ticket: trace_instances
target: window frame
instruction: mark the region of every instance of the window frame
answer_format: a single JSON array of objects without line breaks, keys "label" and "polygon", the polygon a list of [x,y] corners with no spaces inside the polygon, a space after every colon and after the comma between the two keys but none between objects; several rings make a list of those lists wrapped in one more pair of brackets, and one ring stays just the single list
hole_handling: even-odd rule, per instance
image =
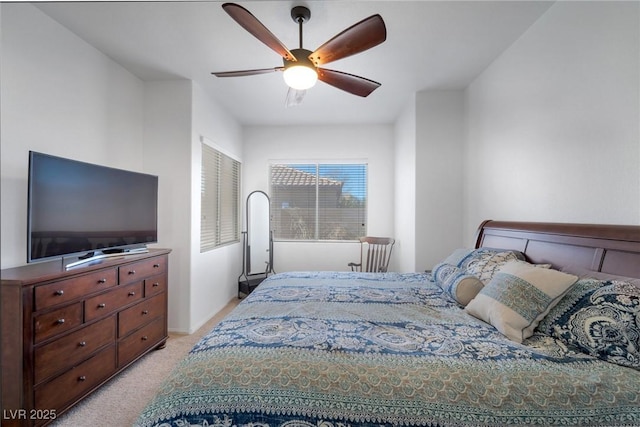
[{"label": "window frame", "polygon": [[[200,189],[201,204],[200,209],[200,253],[204,253],[224,246],[240,242],[241,234],[241,182],[242,164],[240,160],[227,152],[208,139],[201,137],[201,160]],[[231,205],[225,204],[230,196],[233,200]],[[212,213],[207,213],[206,209],[213,209]],[[207,164],[208,160],[215,164]],[[211,171],[206,167],[211,165]],[[214,217],[211,221],[209,217]],[[206,194],[210,191],[211,195]]]}]

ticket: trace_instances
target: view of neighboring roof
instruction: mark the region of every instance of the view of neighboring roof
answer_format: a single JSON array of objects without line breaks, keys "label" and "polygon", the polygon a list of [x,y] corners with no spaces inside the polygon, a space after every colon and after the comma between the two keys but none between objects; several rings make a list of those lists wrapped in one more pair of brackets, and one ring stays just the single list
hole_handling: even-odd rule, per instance
[{"label": "view of neighboring roof", "polygon": [[[272,165],[271,168],[272,185],[279,186],[316,186],[316,174],[311,173],[284,165],[278,165]],[[319,186],[336,186],[341,187],[344,183],[341,181],[320,177],[318,183]]]}]

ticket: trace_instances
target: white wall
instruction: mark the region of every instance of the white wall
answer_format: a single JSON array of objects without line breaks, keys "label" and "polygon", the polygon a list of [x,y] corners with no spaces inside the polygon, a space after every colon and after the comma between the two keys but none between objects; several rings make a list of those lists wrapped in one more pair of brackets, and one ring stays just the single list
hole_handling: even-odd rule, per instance
[{"label": "white wall", "polygon": [[237,297],[238,277],[242,271],[242,243],[236,243],[200,253],[200,202],[201,180],[201,136],[215,144],[214,148],[219,150],[241,162],[241,168],[245,169],[242,160],[242,131],[237,122],[218,106],[216,102],[208,97],[198,85],[193,86],[193,110],[191,144],[191,231],[190,251],[191,255],[190,272],[190,289],[191,295],[189,332],[195,331],[233,298]]},{"label": "white wall", "polygon": [[145,168],[151,173],[158,175],[159,179],[158,221],[159,233],[157,247],[167,247],[173,251],[169,256],[169,329],[175,331],[188,331],[190,323],[190,306],[194,294],[191,288],[190,253],[191,243],[190,206],[190,193],[185,190],[191,186],[191,122],[192,82],[187,80],[151,82],[145,83],[145,117],[144,124]]},{"label": "white wall", "polygon": [[2,55],[0,80],[1,160],[1,267],[6,268],[25,264],[28,151],[33,150],[105,165],[159,175],[159,243],[153,246],[172,248],[169,258],[169,327],[171,331],[192,332],[235,296],[241,261],[240,244],[232,245],[199,255],[199,191],[200,173],[199,135],[203,134],[238,154],[242,150],[240,126],[189,80],[143,82],[30,4],[17,4],[1,4]]},{"label": "white wall", "polygon": [[[290,161],[313,160],[321,161],[342,160],[362,160],[368,162],[368,226],[367,231],[369,235],[394,236],[394,131],[392,125],[337,125],[335,126],[264,126],[248,127],[244,129],[243,176],[243,194],[245,198],[252,190],[262,190],[269,193],[269,161]],[[330,243],[314,242],[276,242],[274,246],[274,264],[276,272],[302,270],[347,270],[347,262],[359,260],[359,244],[351,242],[334,242]],[[391,268],[396,268],[393,258]]]},{"label": "white wall", "polygon": [[462,195],[463,191],[462,168],[465,120],[464,115],[464,92],[460,90],[430,90],[419,92],[416,96],[416,113],[418,118],[416,126],[416,194],[415,199],[416,237],[415,250],[417,272],[431,269],[454,249],[463,246],[462,225]]},{"label": "white wall", "polygon": [[1,210],[0,214],[1,232],[0,260],[2,268],[26,264],[26,226],[28,151],[32,150],[88,162],[137,171],[144,171],[143,138],[143,82],[29,4],[0,4],[2,10],[1,19],[2,56],[0,78],[0,120],[2,124],[0,131]]},{"label": "white wall", "polygon": [[477,226],[484,219],[640,224],[640,87],[639,2],[557,2],[516,42],[470,85],[467,91],[468,126],[466,138],[464,232],[470,243]]},{"label": "white wall", "polygon": [[394,207],[394,232],[397,242],[394,248],[393,256],[397,271],[406,272],[416,271],[416,253],[415,249],[416,241],[416,167],[416,106],[415,95],[412,95],[395,124],[394,130],[395,152],[395,163],[394,190],[395,194]]},{"label": "white wall", "polygon": [[[159,246],[172,247],[170,270],[170,328],[188,333],[234,295],[242,255],[238,244],[199,255],[199,210],[196,184],[199,180],[199,138],[201,134],[241,158],[243,170],[243,198],[254,189],[268,190],[268,161],[349,159],[366,160],[370,164],[369,234],[394,235],[399,241],[392,262],[393,270],[410,271],[428,268],[437,254],[428,252],[430,241],[454,245],[455,233],[444,238],[436,233],[435,223],[456,231],[455,221],[462,221],[462,238],[469,245],[479,223],[486,218],[548,221],[640,223],[640,61],[639,3],[635,2],[556,2],[532,27],[471,84],[464,94],[465,105],[461,109],[459,92],[421,92],[411,99],[396,125],[257,127],[242,129],[189,81],[144,83],[29,4],[1,4],[2,57],[0,79],[1,262],[3,268],[24,264],[26,257],[26,218],[27,154],[30,149],[105,165],[159,174],[161,185]],[[346,262],[358,256],[356,243],[282,243],[275,244],[275,270],[346,270]],[[459,131],[465,129],[463,151],[458,152]],[[424,184],[441,180],[447,185],[439,188]],[[462,201],[455,199],[460,180]],[[456,165],[455,159],[460,153],[464,160]]]}]

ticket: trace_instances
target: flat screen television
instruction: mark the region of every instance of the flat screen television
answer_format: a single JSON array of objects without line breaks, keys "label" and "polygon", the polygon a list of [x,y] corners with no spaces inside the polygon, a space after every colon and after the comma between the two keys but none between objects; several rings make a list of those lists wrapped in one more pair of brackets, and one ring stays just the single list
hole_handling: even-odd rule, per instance
[{"label": "flat screen television", "polygon": [[31,151],[29,155],[28,198],[27,262],[32,262],[55,259],[71,259],[70,266],[103,257],[146,251],[146,244],[157,242],[157,216],[158,180],[157,176],[102,166]]}]

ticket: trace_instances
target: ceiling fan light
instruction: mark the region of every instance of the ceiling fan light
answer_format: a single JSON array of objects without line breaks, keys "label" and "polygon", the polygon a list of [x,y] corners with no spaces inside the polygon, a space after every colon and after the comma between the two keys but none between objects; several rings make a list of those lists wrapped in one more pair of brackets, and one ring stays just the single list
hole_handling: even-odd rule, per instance
[{"label": "ceiling fan light", "polygon": [[318,78],[316,70],[304,65],[294,65],[286,68],[283,73],[283,77],[286,84],[290,87],[297,90],[305,90],[314,86]]}]

